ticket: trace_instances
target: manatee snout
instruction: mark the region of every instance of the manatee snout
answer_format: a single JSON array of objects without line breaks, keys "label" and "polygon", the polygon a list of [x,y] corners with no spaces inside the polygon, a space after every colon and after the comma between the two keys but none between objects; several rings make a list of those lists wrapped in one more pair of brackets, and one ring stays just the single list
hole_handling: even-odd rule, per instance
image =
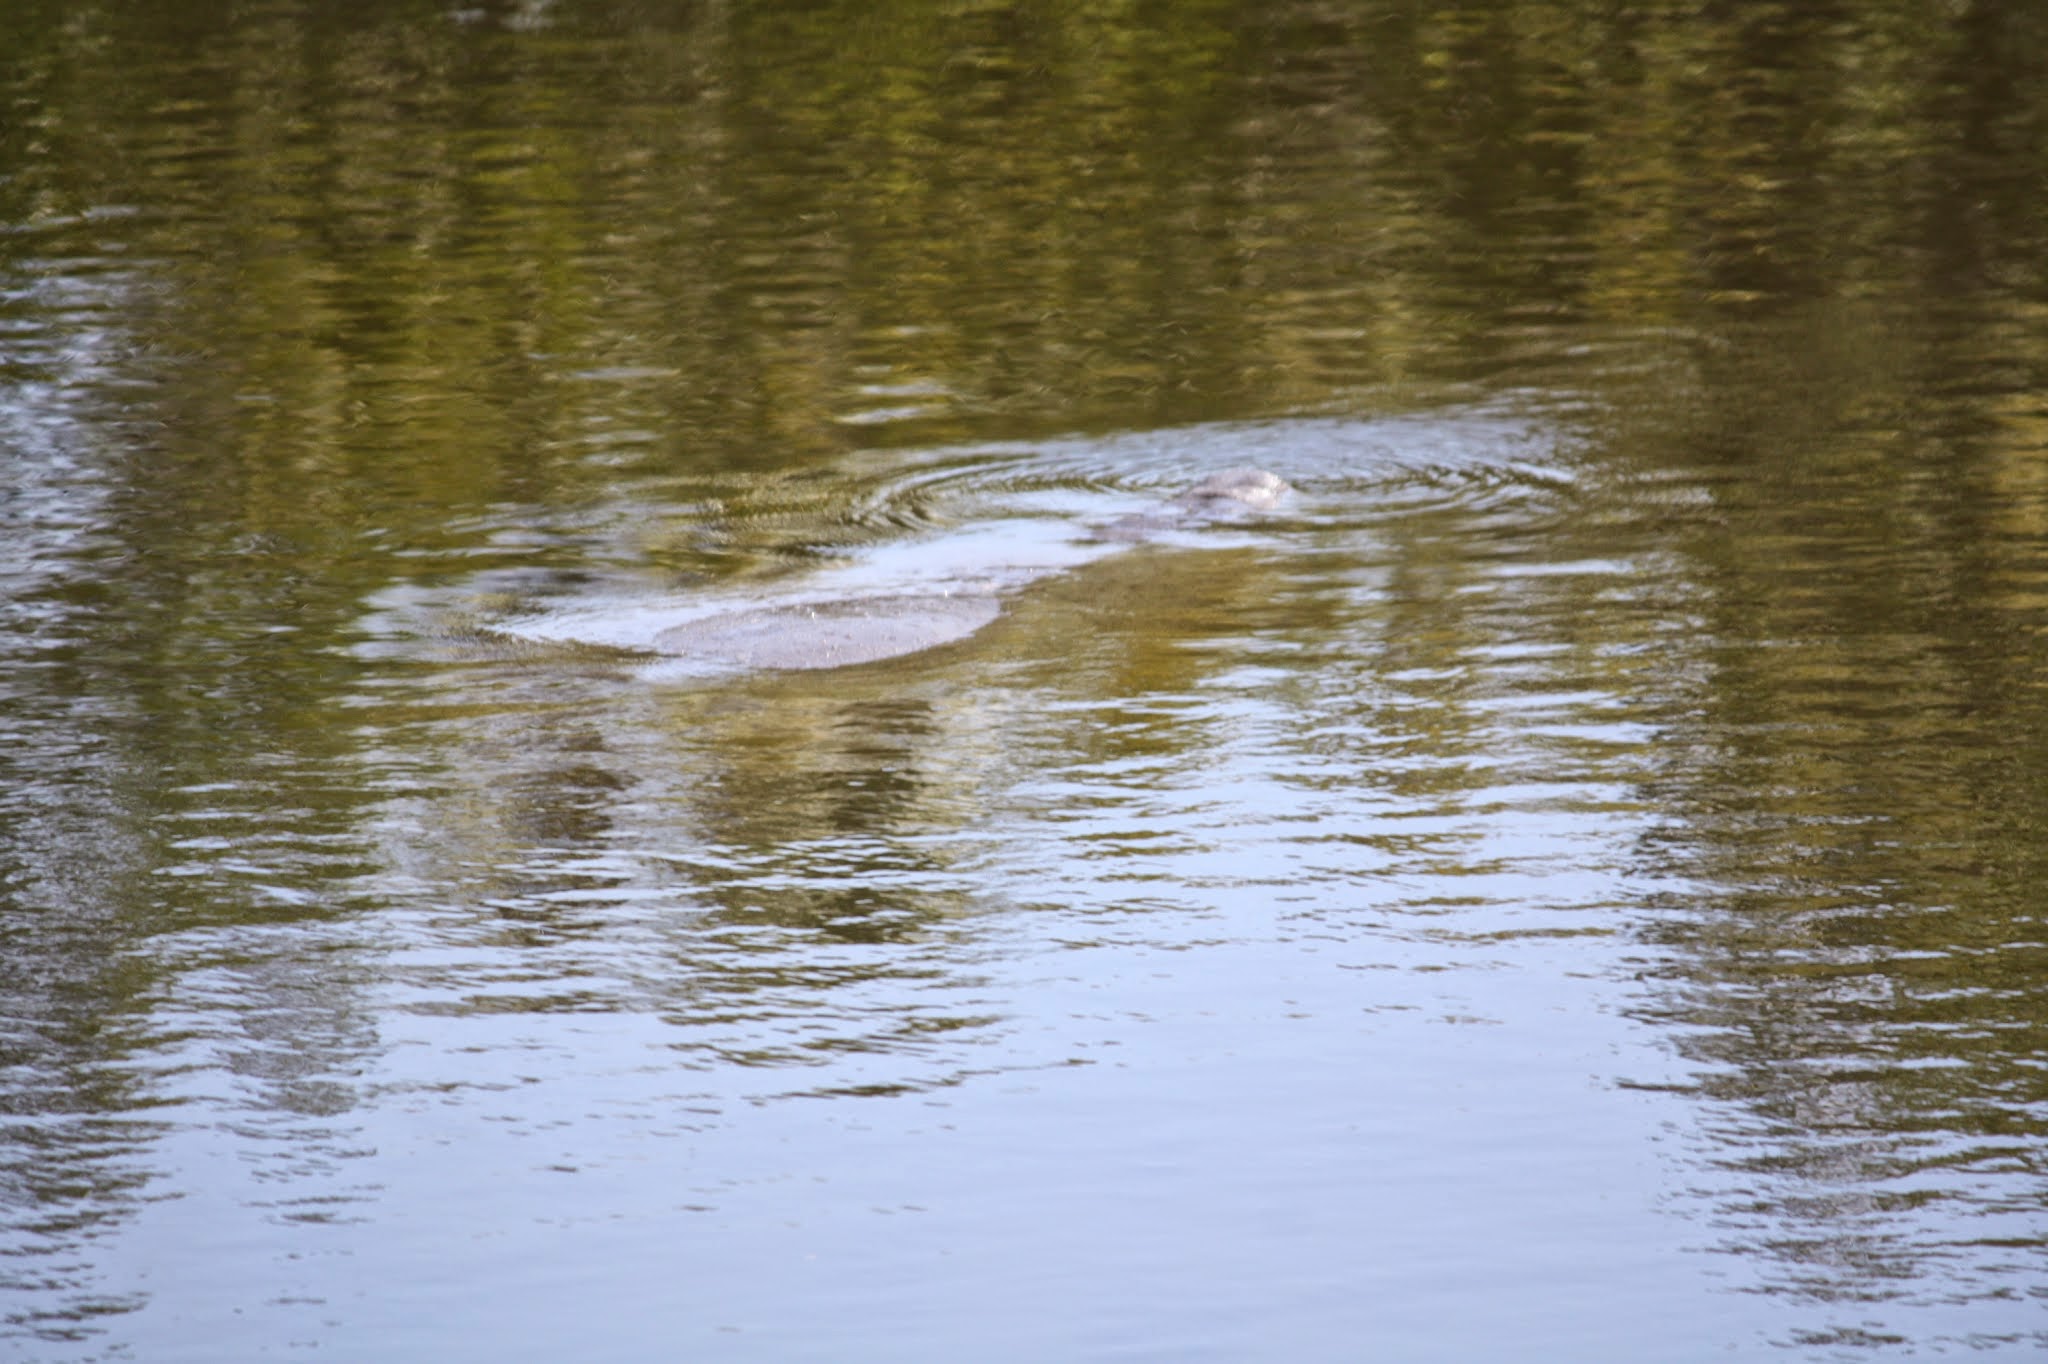
[{"label": "manatee snout", "polygon": [[1272,510],[1291,486],[1272,472],[1260,468],[1244,467],[1229,470],[1210,476],[1173,500],[1171,504],[1201,515],[1230,510],[1227,504],[1234,502],[1256,511]]},{"label": "manatee snout", "polygon": [[1269,471],[1253,467],[1239,467],[1215,474],[1152,510],[1129,514],[1093,529],[1093,538],[1130,543],[1144,541],[1195,521],[1233,520],[1249,513],[1271,511],[1292,488],[1284,480]]}]

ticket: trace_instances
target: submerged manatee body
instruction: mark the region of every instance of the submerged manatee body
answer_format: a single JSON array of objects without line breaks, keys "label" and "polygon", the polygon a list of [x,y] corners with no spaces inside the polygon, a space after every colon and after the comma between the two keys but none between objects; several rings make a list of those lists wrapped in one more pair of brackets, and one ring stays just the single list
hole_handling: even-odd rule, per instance
[{"label": "submerged manatee body", "polygon": [[[928,591],[902,590],[807,598],[780,604],[759,604],[694,615],[675,623],[634,629],[629,637],[591,621],[560,620],[533,632],[564,640],[615,644],[669,658],[688,671],[693,665],[724,669],[809,670],[838,668],[909,655],[970,637],[1001,615],[1000,590],[1040,574],[1022,570],[1007,584],[1000,576]],[[1098,544],[1132,544],[1194,524],[1236,519],[1273,509],[1290,489],[1286,481],[1263,469],[1243,468],[1217,473],[1160,506],[1092,528],[1089,538]]]},{"label": "submerged manatee body", "polygon": [[1002,610],[994,593],[964,592],[944,595],[898,594],[737,610],[681,624],[659,632],[652,641],[659,652],[684,657],[709,659],[744,668],[795,670],[843,667],[911,654],[968,637],[995,620]]}]

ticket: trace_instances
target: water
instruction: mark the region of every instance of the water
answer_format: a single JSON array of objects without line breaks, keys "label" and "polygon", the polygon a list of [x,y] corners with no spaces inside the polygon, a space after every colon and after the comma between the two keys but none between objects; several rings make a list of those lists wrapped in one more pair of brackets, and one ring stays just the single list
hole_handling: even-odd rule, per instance
[{"label": "water", "polygon": [[[0,1355],[27,1360],[406,1359],[1843,1359],[2040,1353],[2044,1277],[2042,852],[2048,568],[2039,58],[2048,38],[2032,9],[1713,12],[1196,5],[1153,17],[991,6],[384,5],[20,7],[0,18],[0,581]],[[536,622],[638,624],[736,602],[776,606],[933,588],[996,593],[999,617],[928,652],[818,672],[676,667]],[[1124,545],[1087,536],[1220,470],[1250,464],[1295,485],[1275,513]]]}]

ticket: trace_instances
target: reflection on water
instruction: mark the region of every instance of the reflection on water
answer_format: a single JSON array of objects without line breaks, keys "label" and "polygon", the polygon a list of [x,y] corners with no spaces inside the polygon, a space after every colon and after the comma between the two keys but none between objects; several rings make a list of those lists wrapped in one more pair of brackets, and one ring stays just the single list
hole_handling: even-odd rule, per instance
[{"label": "reflection on water", "polygon": [[[561,4],[12,8],[1,14],[0,267],[0,1332],[23,1359],[218,1359],[318,1347],[352,1357],[1103,1358],[1384,1358],[1862,1356],[2041,1349],[2043,640],[2048,638],[2039,60],[2048,36],[2034,7],[1600,7],[1176,6],[1172,17],[984,6]],[[841,670],[684,676],[507,631],[548,611],[904,591],[994,579],[1001,615],[940,649]],[[1271,518],[1106,545],[1085,532],[1241,464],[1275,469],[1300,491]]]}]

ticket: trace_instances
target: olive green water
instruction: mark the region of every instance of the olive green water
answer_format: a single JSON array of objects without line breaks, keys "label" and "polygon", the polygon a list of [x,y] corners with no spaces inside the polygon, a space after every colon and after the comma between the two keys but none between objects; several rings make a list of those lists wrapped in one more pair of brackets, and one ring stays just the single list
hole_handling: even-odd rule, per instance
[{"label": "olive green water", "polygon": [[[24,1360],[1594,1360],[2034,1358],[2048,1338],[2048,13],[2037,5],[757,4],[16,4],[0,8],[0,1352]],[[533,622],[738,602],[780,621],[799,603],[973,580],[1002,595],[998,620],[937,648],[845,670],[710,670],[536,638]],[[1105,547],[1098,527],[1244,464],[1277,471],[1297,490],[1272,516]]]}]

